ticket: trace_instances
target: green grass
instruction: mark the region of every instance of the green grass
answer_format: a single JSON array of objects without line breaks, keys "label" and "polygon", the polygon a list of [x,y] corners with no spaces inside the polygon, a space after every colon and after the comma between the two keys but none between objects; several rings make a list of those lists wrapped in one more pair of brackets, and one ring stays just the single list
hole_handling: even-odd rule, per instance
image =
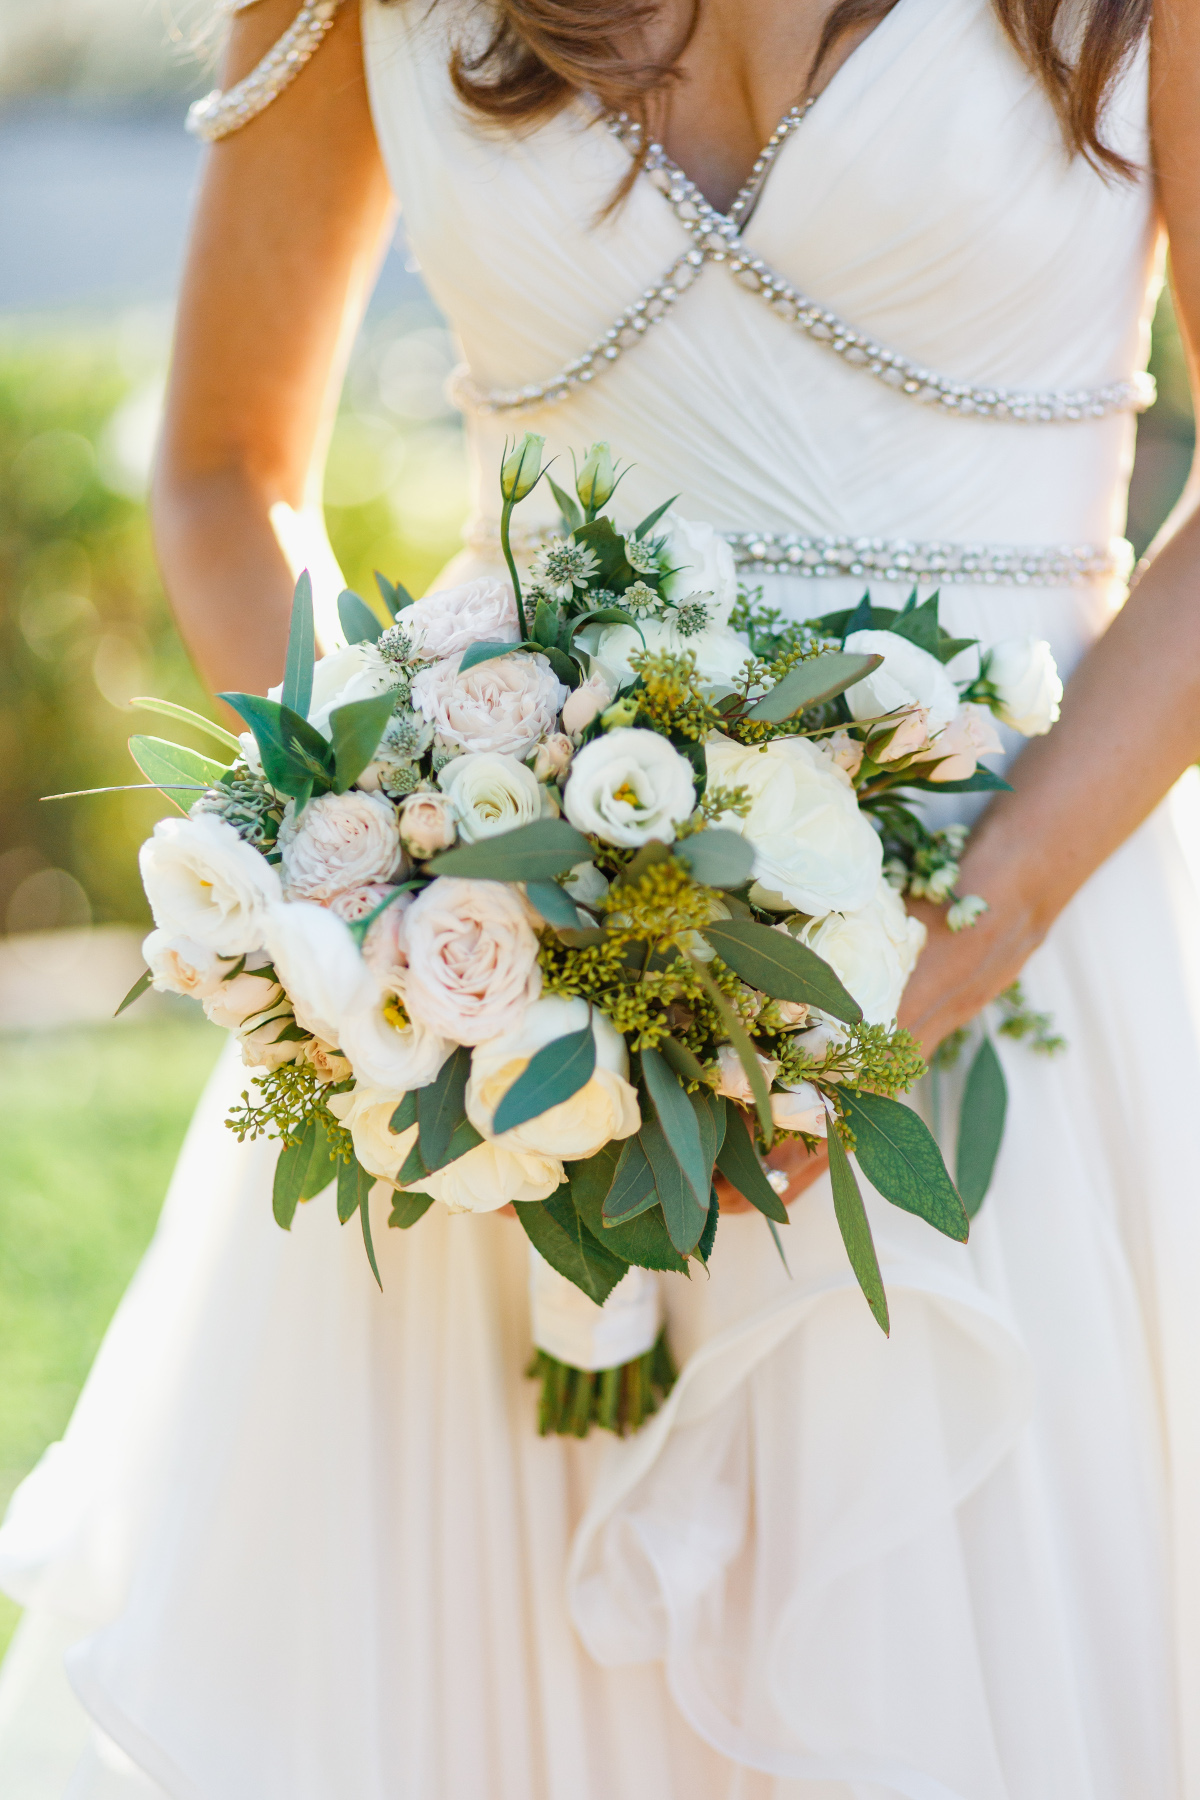
[{"label": "green grass", "polygon": [[[195,1101],[225,1036],[189,1010],[188,1014],[144,1023],[125,1023],[0,1038],[0,1505],[48,1444],[60,1436],[111,1315],[154,1229],[168,1178]],[[14,1628],[19,1610],[0,1595],[0,1654]]]}]

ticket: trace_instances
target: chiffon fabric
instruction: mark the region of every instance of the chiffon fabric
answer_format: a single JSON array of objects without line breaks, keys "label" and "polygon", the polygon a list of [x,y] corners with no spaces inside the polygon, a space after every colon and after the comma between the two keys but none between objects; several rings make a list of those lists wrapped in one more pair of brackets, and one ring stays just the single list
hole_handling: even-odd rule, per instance
[{"label": "chiffon fabric", "polygon": [[[1199,1376],[1200,1074],[1196,791],[1190,778],[1084,888],[1028,966],[1026,988],[1069,1042],[1053,1062],[1002,1038],[1010,1119],[992,1192],[963,1248],[867,1193],[894,1324],[885,1341],[851,1281],[823,1181],[790,1207],[786,1272],[758,1216],[723,1217],[709,1275],[662,1280],[680,1382],[662,1412],[631,1440],[541,1441],[535,1435],[524,1242],[511,1220],[430,1214],[404,1234],[375,1217],[384,1293],[326,1197],[303,1207],[288,1237],[270,1219],[271,1146],[237,1146],[221,1118],[247,1077],[226,1055],[195,1117],[152,1248],[119,1312],[67,1433],[17,1493],[0,1540],[3,1585],[29,1608],[0,1685],[0,1790],[7,1800],[981,1800],[1200,1800]],[[1021,388],[1100,386],[1140,366],[1157,274],[1148,180],[1108,181],[1064,153],[1046,98],[1012,53],[985,0],[902,0],[839,72],[780,156],[745,233],[758,255],[861,329],[955,378]],[[559,454],[599,436],[636,464],[619,495],[630,518],[678,491],[680,511],[724,527],[989,543],[1102,543],[1121,529],[1132,419],[1028,425],[945,416],[845,365],[711,265],[665,321],[586,390],[526,420]],[[583,349],[686,245],[682,228],[648,179],[601,220],[627,154],[582,105],[523,137],[469,125],[447,86],[447,43],[473,16],[367,0],[367,65],[379,136],[423,271],[482,387],[543,381]],[[943,595],[944,622],[961,635],[1046,635],[1069,670],[1121,602],[1115,583],[1066,588],[955,585]],[[492,520],[504,417],[469,420],[480,518]],[[862,583],[776,579],[772,596],[798,617],[854,602]],[[1120,86],[1109,136],[1144,161],[1146,79],[1139,63]]]}]

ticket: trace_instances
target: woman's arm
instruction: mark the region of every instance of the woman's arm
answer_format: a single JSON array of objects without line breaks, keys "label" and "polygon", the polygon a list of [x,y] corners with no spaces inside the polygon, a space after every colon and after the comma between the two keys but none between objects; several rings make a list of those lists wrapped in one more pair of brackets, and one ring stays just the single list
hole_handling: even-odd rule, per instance
[{"label": "woman's arm", "polygon": [[[152,494],[152,518],[160,566],[181,632],[205,680],[213,687],[264,691],[282,672],[293,577],[271,520],[272,508],[313,506],[312,472],[336,398],[351,338],[375,272],[391,204],[365,95],[357,5],[341,6],[330,34],[292,85],[250,124],[214,145],[208,153],[182,286],[165,423]],[[225,87],[242,77],[292,22],[299,0],[265,0],[235,19],[222,76]]]}]

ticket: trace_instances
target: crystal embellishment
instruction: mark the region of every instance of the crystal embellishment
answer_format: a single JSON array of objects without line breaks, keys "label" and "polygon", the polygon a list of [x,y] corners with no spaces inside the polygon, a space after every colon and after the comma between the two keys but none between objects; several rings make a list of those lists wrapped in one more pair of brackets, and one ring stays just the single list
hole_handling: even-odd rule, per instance
[{"label": "crystal embellishment", "polygon": [[292,82],[313,55],[332,26],[341,0],[306,0],[297,17],[250,73],[228,91],[213,90],[189,108],[186,130],[205,141],[214,142],[240,129],[263,111]]}]

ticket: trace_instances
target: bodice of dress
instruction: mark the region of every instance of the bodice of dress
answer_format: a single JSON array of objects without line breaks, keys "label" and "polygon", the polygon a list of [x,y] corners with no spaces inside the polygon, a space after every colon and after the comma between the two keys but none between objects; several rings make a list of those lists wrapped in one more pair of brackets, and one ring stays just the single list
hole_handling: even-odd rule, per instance
[{"label": "bodice of dress", "polygon": [[[1114,181],[1067,154],[1046,95],[1010,47],[987,0],[899,0],[782,143],[741,236],[747,252],[869,338],[954,381],[1001,390],[1094,390],[1130,379],[1145,364],[1156,245],[1149,177]],[[622,491],[631,510],[679,492],[681,510],[731,530],[1021,544],[1104,544],[1121,530],[1134,427],[1130,410],[1045,423],[961,415],[889,386],[781,316],[725,262],[709,264],[634,346],[564,398],[518,415],[467,413],[478,517],[495,519],[497,463],[507,431],[544,431],[552,455],[603,437],[636,466]],[[425,281],[459,337],[474,386],[483,393],[544,383],[595,341],[695,243],[667,193],[645,175],[611,217],[598,217],[627,165],[628,150],[583,101],[528,135],[496,132],[469,116],[452,93],[445,65],[455,32],[473,29],[451,0],[428,9],[400,0],[364,0],[367,69],[378,136]],[[1142,61],[1122,81],[1107,124],[1109,139],[1140,165],[1146,162],[1146,79]]]}]

